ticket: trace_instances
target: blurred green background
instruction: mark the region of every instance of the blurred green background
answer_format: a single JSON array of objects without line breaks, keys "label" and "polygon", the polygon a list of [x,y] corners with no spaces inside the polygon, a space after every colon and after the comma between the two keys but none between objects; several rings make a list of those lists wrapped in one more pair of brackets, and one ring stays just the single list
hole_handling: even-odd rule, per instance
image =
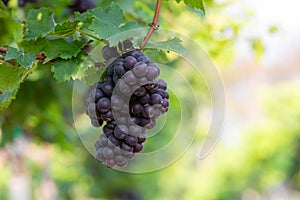
[{"label": "blurred green background", "polygon": [[[36,199],[40,200],[69,199],[91,200],[96,199],[143,200],[174,200],[296,200],[300,199],[300,94],[299,40],[300,30],[295,21],[299,16],[299,3],[291,0],[286,1],[284,11],[281,5],[269,0],[246,1],[220,0],[207,2],[207,13],[204,18],[200,12],[172,1],[163,1],[160,19],[161,27],[168,28],[188,36],[201,45],[216,64],[223,79],[226,95],[226,118],[221,138],[214,149],[206,158],[199,160],[198,156],[205,133],[199,130],[193,144],[183,156],[172,165],[158,171],[141,174],[131,174],[109,169],[95,161],[82,144],[75,129],[72,111],[72,101],[73,81],[59,85],[52,77],[50,69],[44,66],[36,68],[36,72],[22,85],[15,101],[6,109],[0,112],[0,200],[19,200]],[[117,3],[124,9],[127,19],[137,20],[146,26],[152,19],[155,3],[147,1],[119,0]],[[59,22],[72,16],[67,6],[71,4],[71,0],[49,0],[33,4],[27,4],[24,10],[16,8],[17,2],[12,0],[8,6],[14,8],[15,16],[24,16],[28,9],[39,6],[50,6],[55,12],[55,20]],[[193,86],[203,92],[202,99],[203,103],[198,114],[202,116],[210,105],[205,86],[193,80],[192,75],[189,80]],[[174,135],[165,128],[162,136],[147,146],[149,150],[158,148],[169,140],[169,135]],[[183,63],[170,60],[169,65],[175,68],[183,67]],[[96,5],[106,7],[111,1],[98,0]],[[168,115],[169,121],[176,121],[176,115]],[[5,32],[0,32],[1,40],[5,40]],[[8,27],[7,22],[1,21],[1,27]],[[205,120],[201,125],[209,127]],[[174,112],[181,107],[174,107]]]}]

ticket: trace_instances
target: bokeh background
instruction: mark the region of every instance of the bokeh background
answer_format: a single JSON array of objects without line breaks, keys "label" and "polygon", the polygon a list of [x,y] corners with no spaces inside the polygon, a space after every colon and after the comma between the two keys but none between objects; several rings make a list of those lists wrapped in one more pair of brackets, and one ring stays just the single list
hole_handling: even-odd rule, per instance
[{"label": "bokeh background", "polygon": [[[183,156],[172,165],[158,171],[140,174],[131,174],[109,169],[95,161],[82,144],[74,127],[72,108],[72,100],[73,82],[59,84],[52,78],[50,68],[37,68],[35,74],[23,83],[15,101],[5,110],[1,111],[0,120],[0,200],[22,200],[37,199],[41,200],[72,199],[88,200],[99,199],[140,200],[167,200],[171,199],[192,200],[300,200],[300,56],[299,2],[295,0],[287,0],[283,2],[267,0],[215,0],[207,2],[207,12],[205,17],[198,11],[172,1],[163,1],[160,19],[161,27],[168,28],[188,36],[204,48],[216,65],[223,79],[226,96],[226,118],[221,137],[214,149],[206,158],[199,160],[199,153],[206,134],[199,129],[193,144]],[[23,17],[30,8],[42,6],[52,7],[55,12],[55,19],[59,22],[72,16],[71,0],[47,0],[26,4],[25,9],[17,8],[17,1],[11,0],[8,5],[13,8],[16,16]],[[152,19],[155,2],[129,0],[123,1],[116,1],[125,10],[126,18],[136,20],[146,26]],[[210,107],[205,87],[193,80],[192,75],[189,82],[203,92],[202,104],[198,114],[203,117]],[[161,137],[147,146],[148,150],[155,149],[169,140],[172,133],[165,128]],[[181,62],[175,60],[167,64],[175,68],[183,67]],[[105,8],[111,1],[98,0],[94,3]],[[208,127],[210,120],[205,121],[200,125]],[[5,32],[0,32],[0,39],[5,37]],[[1,21],[2,28],[9,25]],[[172,121],[172,115],[167,117]]]}]

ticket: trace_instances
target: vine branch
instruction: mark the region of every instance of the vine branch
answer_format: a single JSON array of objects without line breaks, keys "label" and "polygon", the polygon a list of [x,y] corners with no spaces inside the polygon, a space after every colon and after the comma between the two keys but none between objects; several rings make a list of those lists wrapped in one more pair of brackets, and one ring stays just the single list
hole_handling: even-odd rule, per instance
[{"label": "vine branch", "polygon": [[142,45],[141,45],[140,49],[143,49],[145,47],[153,33],[153,32],[159,28],[158,20],[159,16],[160,8],[161,8],[161,4],[162,0],[157,0],[157,2],[155,12],[152,23],[149,24],[150,28],[150,29],[147,34],[144,40]]}]

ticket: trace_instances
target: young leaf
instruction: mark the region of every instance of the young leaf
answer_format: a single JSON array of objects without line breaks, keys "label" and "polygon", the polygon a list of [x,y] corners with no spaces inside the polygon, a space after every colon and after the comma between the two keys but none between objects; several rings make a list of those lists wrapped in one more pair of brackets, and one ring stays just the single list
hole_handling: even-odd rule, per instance
[{"label": "young leaf", "polygon": [[24,53],[24,49],[22,48],[19,50],[15,48],[11,47],[9,47],[8,51],[5,57],[5,60],[15,60],[22,66],[26,68],[28,68],[32,67],[32,64],[35,63],[36,59],[36,57],[34,53],[32,52]]},{"label": "young leaf", "polygon": [[2,63],[4,64],[0,64],[0,91],[4,93],[7,92],[12,91],[18,87],[20,83],[22,76],[26,69],[22,67],[14,66],[7,62]]},{"label": "young leaf", "polygon": [[159,42],[149,41],[145,48],[146,49],[155,49],[167,51],[173,51],[181,55],[184,53],[185,49],[182,44],[180,39],[178,38],[174,38],[172,39],[167,41]]},{"label": "young leaf", "polygon": [[45,8],[43,7],[39,9],[34,9],[30,10],[26,18],[26,23],[25,27],[27,30],[25,37],[25,39],[29,40],[36,39],[41,36],[45,36],[49,33],[54,31],[55,22],[54,22],[52,10],[49,8]]},{"label": "young leaf", "polygon": [[70,80],[71,76],[72,78],[76,77],[76,75],[82,63],[82,60],[79,58],[72,58],[67,60],[61,59],[57,60],[52,67],[51,70],[54,74],[54,78],[59,82],[64,82]]}]

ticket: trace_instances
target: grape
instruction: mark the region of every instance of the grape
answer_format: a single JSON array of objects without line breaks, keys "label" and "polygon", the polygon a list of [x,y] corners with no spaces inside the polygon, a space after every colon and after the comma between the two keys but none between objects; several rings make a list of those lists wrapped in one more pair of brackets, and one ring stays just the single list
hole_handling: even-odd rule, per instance
[{"label": "grape", "polygon": [[154,128],[156,124],[156,121],[154,119],[150,120],[150,121],[145,127],[145,128],[150,129]]},{"label": "grape", "polygon": [[119,55],[116,48],[114,47],[105,46],[102,50],[102,54],[104,59],[107,60],[112,59],[110,58],[118,57]]},{"label": "grape", "polygon": [[109,159],[108,161],[107,159],[105,163],[107,167],[111,168],[115,166],[116,164],[114,160],[115,159]]},{"label": "grape", "polygon": [[165,81],[161,79],[159,79],[158,82],[159,88],[165,90],[167,89],[167,85],[166,81]]},{"label": "grape", "polygon": [[134,93],[135,96],[139,97],[144,96],[147,92],[145,88],[144,87],[140,87],[136,89]]},{"label": "grape", "polygon": [[108,147],[104,147],[103,149],[103,153],[104,157],[108,159],[112,159],[114,156],[114,152],[112,148]]},{"label": "grape", "polygon": [[150,96],[147,92],[146,94],[139,99],[139,103],[144,104],[150,103],[149,102],[151,97]]},{"label": "grape", "polygon": [[142,111],[142,113],[143,117],[148,118],[148,119],[153,117],[154,115],[154,107],[150,106],[151,105],[146,105],[146,107],[145,105]]},{"label": "grape", "polygon": [[106,146],[107,144],[107,137],[103,134],[102,133],[99,137],[99,139],[97,140],[100,146]]},{"label": "grape", "polygon": [[131,88],[122,78],[118,83],[119,91],[124,95],[129,95],[131,92]]},{"label": "grape", "polygon": [[162,105],[164,108],[168,108],[169,104],[168,100],[169,99],[165,98],[164,97]]},{"label": "grape", "polygon": [[114,87],[112,83],[105,83],[103,84],[102,84],[101,88],[104,94],[108,96],[109,97],[112,95]]},{"label": "grape", "polygon": [[121,140],[119,140],[115,137],[112,135],[110,136],[108,137],[110,138],[108,138],[110,142],[114,144],[115,146],[119,146],[121,142],[119,141]]},{"label": "grape", "polygon": [[123,107],[124,103],[123,101],[119,96],[115,95],[111,97],[111,105],[114,109],[115,110],[119,110]]},{"label": "grape", "polygon": [[134,148],[134,152],[138,152],[142,151],[143,147],[143,145],[138,143],[138,145],[137,143],[135,147]]},{"label": "grape", "polygon": [[127,135],[126,139],[125,140],[126,144],[128,144],[130,146],[134,147],[138,142],[138,138],[133,136]]},{"label": "grape", "polygon": [[134,74],[138,77],[142,77],[145,76],[148,70],[147,68],[148,68],[146,64],[142,62],[137,62],[139,63],[136,63],[133,69]]},{"label": "grape", "polygon": [[111,103],[109,99],[105,97],[101,98],[97,103],[97,109],[102,113],[108,112],[109,111],[111,107]]},{"label": "grape", "polygon": [[148,79],[148,80],[152,80],[158,77],[159,73],[159,72],[158,68],[153,66],[149,66],[147,71],[146,76]]},{"label": "grape", "polygon": [[132,104],[130,112],[131,114],[137,116],[141,113],[143,109],[143,105],[139,104],[141,103],[136,102]]},{"label": "grape", "polygon": [[140,144],[145,142],[146,138],[146,135],[144,134],[139,137],[138,138],[138,143],[140,143]]},{"label": "grape", "polygon": [[163,99],[161,95],[155,93],[151,95],[150,100],[150,104],[154,105],[158,104],[162,104],[163,103]]},{"label": "grape", "polygon": [[121,155],[117,155],[114,159],[115,163],[119,166],[125,166],[127,164],[127,160],[125,156]]},{"label": "grape", "polygon": [[116,65],[114,68],[114,72],[119,78],[123,76],[126,72],[126,71],[124,67],[125,66],[118,64],[120,65]]},{"label": "grape", "polygon": [[114,136],[119,139],[121,140],[126,138],[128,130],[126,133],[126,128],[125,127],[121,127],[121,128],[118,126],[117,125],[114,131]]},{"label": "grape", "polygon": [[147,126],[150,122],[150,119],[146,118],[140,118],[139,121],[139,125],[143,127]]},{"label": "grape", "polygon": [[97,152],[96,159],[100,162],[104,162],[106,160],[103,154],[103,148],[102,150],[101,148],[97,150]]},{"label": "grape", "polygon": [[115,131],[107,126],[109,125],[105,125],[103,128],[103,131],[106,136],[109,136],[113,134],[114,132]]},{"label": "grape", "polygon": [[129,134],[133,136],[138,137],[143,134],[143,131],[141,127],[137,125],[131,125],[129,128]]},{"label": "grape", "polygon": [[129,85],[133,85],[137,83],[137,79],[133,72],[132,71],[128,71],[124,76],[124,78],[125,82],[129,84]]},{"label": "grape", "polygon": [[107,122],[109,122],[113,120],[114,119],[113,116],[112,111],[107,111],[109,112],[104,113],[101,115],[103,120]]},{"label": "grape", "polygon": [[125,58],[125,68],[126,70],[130,70],[134,67],[137,62],[136,58],[132,56],[129,56]]},{"label": "grape", "polygon": [[146,77],[143,77],[139,79],[138,82],[140,85],[144,85],[147,84],[148,80]]},{"label": "grape", "polygon": [[133,151],[133,147],[130,146],[125,143],[121,143],[121,149],[123,149],[125,151],[132,152]]}]

